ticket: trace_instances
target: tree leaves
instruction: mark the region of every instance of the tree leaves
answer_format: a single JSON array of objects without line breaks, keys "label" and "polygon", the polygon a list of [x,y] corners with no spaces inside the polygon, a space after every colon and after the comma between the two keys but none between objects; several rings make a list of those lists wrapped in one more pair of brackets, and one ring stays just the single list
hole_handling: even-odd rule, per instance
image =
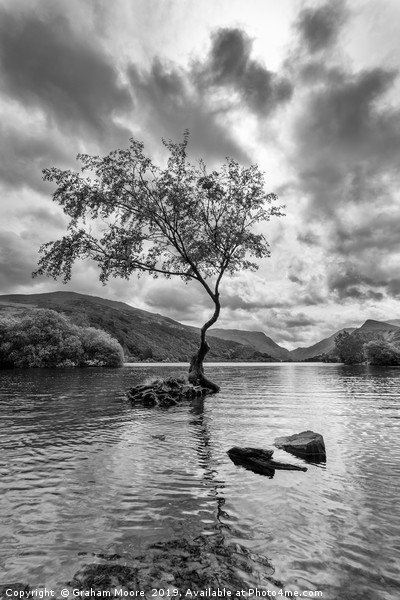
[{"label": "tree leaves", "polygon": [[264,175],[255,164],[246,169],[230,158],[218,171],[208,173],[203,160],[196,167],[188,162],[187,155],[189,132],[185,131],[182,143],[162,140],[170,154],[166,169],[161,169],[145,154],[143,143],[131,139],[129,148],[114,150],[104,157],[80,154],[81,173],[53,168],[43,170],[44,179],[57,185],[52,199],[59,204],[70,219],[67,234],[60,240],[50,242],[42,246],[38,269],[33,276],[44,274],[67,281],[71,278],[72,266],[78,258],[91,258],[99,265],[100,279],[104,284],[110,276],[128,278],[134,273],[138,275],[147,272],[154,276],[179,276],[186,282],[192,279],[199,281],[214,300],[218,295],[222,275],[248,269],[254,270],[259,267],[251,258],[260,259],[270,255],[268,244],[264,236],[252,230],[256,224],[282,214],[282,207],[273,204],[277,199],[276,195],[265,192]]}]

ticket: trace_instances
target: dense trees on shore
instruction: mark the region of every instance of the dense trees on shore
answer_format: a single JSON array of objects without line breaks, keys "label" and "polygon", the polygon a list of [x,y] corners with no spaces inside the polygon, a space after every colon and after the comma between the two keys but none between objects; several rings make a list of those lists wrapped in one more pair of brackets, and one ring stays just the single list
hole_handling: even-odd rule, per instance
[{"label": "dense trees on shore", "polygon": [[364,345],[364,354],[366,359],[369,364],[395,366],[400,365],[400,349],[393,344],[383,340],[374,340]]},{"label": "dense trees on shore", "polygon": [[350,333],[345,331],[337,335],[335,339],[336,350],[340,361],[346,364],[359,364],[365,362],[369,364],[393,366],[400,365],[400,349],[394,344],[389,341],[382,338],[381,336],[371,339],[368,335],[357,332]]},{"label": "dense trees on shore", "polygon": [[0,366],[27,368],[32,367],[67,367],[98,366],[117,367],[122,365],[124,356],[121,345],[107,333],[101,330],[90,327],[79,327],[73,324],[63,315],[49,309],[35,309],[21,315],[10,315],[0,316]]},{"label": "dense trees on shore", "polygon": [[349,333],[348,331],[344,331],[335,336],[335,343],[338,356],[340,361],[346,364],[358,364],[364,362],[364,356],[363,345],[367,342],[367,338],[362,334],[358,332]]}]

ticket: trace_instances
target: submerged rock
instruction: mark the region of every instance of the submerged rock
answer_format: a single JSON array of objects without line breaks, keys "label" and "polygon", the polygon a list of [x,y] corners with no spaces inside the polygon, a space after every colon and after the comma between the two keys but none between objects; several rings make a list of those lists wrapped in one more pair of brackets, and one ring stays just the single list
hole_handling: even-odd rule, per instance
[{"label": "submerged rock", "polygon": [[308,461],[315,462],[326,462],[326,453],[324,440],[322,435],[311,431],[305,431],[300,433],[289,436],[279,437],[274,441],[274,445],[294,455],[302,458]]},{"label": "submerged rock", "polygon": [[131,388],[127,391],[127,396],[133,403],[137,403],[146,406],[153,406],[168,407],[173,406],[185,400],[191,400],[197,397],[201,397],[207,394],[214,393],[210,389],[190,384],[182,377],[177,378],[171,377],[164,380],[156,380],[151,383],[143,385],[139,385]]},{"label": "submerged rock", "polygon": [[174,596],[185,595],[189,588],[196,591],[225,589],[234,594],[238,591],[255,585],[260,589],[269,582],[279,587],[284,585],[273,578],[274,569],[266,557],[252,552],[239,544],[228,544],[220,538],[200,536],[194,540],[178,539],[157,543],[149,547],[143,555],[129,558],[128,564],[112,564],[108,563],[84,565],[67,585],[74,589],[99,591],[110,590],[123,589],[129,593],[123,596],[134,596],[133,592],[143,591],[144,598],[151,598],[154,589],[166,590],[164,596]]},{"label": "submerged rock", "polygon": [[234,447],[227,451],[227,453],[231,460],[236,464],[243,466],[247,469],[259,474],[273,477],[276,470],[286,470],[307,471],[306,467],[279,462],[272,460],[273,450],[266,450],[254,448],[244,448]]}]

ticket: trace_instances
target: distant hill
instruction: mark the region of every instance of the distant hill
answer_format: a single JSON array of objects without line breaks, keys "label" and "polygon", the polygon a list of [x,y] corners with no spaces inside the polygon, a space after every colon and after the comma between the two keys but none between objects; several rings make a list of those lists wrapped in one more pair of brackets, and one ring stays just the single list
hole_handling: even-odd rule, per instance
[{"label": "distant hill", "polygon": [[356,330],[362,332],[386,331],[395,331],[398,326],[391,324],[387,322],[382,322],[370,319],[367,319],[361,327]]},{"label": "distant hill", "polygon": [[384,339],[400,345],[400,319],[384,322],[368,319],[364,323],[360,328],[350,327],[344,328],[336,332],[330,336],[308,347],[300,347],[294,350],[289,351],[277,344],[262,332],[231,329],[212,328],[209,333],[210,336],[242,343],[252,347],[262,352],[266,352],[277,359],[283,361],[303,361],[324,355],[332,355],[335,351],[335,337],[339,334],[345,331],[351,333],[355,331],[361,332],[365,337],[367,341],[374,339]]},{"label": "distant hill", "polygon": [[[11,313],[22,312],[35,308],[47,308],[66,314],[76,325],[97,327],[106,331],[119,341],[123,348],[127,360],[187,361],[197,351],[199,340],[199,329],[186,326],[170,318],[133,307],[125,303],[72,292],[60,291],[51,293],[23,295],[0,295],[0,314],[6,312]],[[334,338],[343,331],[360,331],[368,340],[377,339],[384,339],[400,346],[400,318],[384,322],[369,319],[359,328],[345,328],[309,347],[302,347],[289,351],[277,344],[263,332],[215,328],[210,329],[207,335],[212,338],[211,351],[207,357],[209,361],[239,361],[250,362],[291,361],[302,361],[332,353],[335,349]]]},{"label": "distant hill", "polygon": [[368,320],[360,327],[355,331],[362,333],[366,338],[369,341],[376,339],[380,339],[385,340],[396,345],[400,345],[400,327],[388,322],[381,322],[373,320]]},{"label": "distant hill", "polygon": [[[122,302],[71,292],[62,291],[53,293],[22,295],[0,295],[0,312],[13,313],[38,308],[52,309],[66,315],[77,325],[97,327],[106,331],[119,341],[124,350],[126,359],[134,361],[138,360],[175,361],[188,361],[198,348],[199,340],[199,330],[182,324],[169,318],[133,307]],[[276,359],[251,347],[232,341],[214,338],[211,350],[207,358],[211,361],[272,361]]]},{"label": "distant hill", "polygon": [[208,336],[217,337],[221,339],[234,341],[251,347],[257,350],[268,354],[281,361],[291,361],[290,351],[280,346],[262,332],[258,331],[250,331],[231,329],[212,328],[208,333]]},{"label": "distant hill", "polygon": [[400,327],[400,319],[395,319],[391,320],[386,320],[385,322],[389,324],[394,325],[398,327]]},{"label": "distant hill", "polygon": [[350,334],[356,328],[345,328],[336,332],[327,338],[324,339],[309,347],[300,347],[294,350],[290,351],[290,356],[293,361],[301,361],[309,359],[324,354],[328,354],[335,349],[335,344],[334,340],[337,335],[347,330]]},{"label": "distant hill", "polygon": [[346,328],[341,330],[313,345],[309,347],[300,347],[290,352],[290,356],[292,360],[301,361],[306,360],[323,355],[328,355],[335,351],[335,337],[340,333],[346,331],[350,333],[359,332],[365,336],[366,341],[370,341],[374,339],[384,339],[396,343],[400,343],[400,328],[394,324],[396,321],[400,323],[400,319],[389,322],[383,322],[367,319],[361,327],[357,328]]}]

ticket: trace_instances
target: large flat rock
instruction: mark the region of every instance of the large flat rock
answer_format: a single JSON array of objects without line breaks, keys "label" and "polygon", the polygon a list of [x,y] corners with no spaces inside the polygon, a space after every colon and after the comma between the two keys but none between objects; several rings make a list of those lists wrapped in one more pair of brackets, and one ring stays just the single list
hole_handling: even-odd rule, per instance
[{"label": "large flat rock", "polygon": [[300,433],[289,436],[280,437],[275,439],[274,444],[277,448],[283,449],[292,454],[312,462],[322,462],[326,461],[326,453],[324,440],[322,435],[311,431],[305,431]]}]

